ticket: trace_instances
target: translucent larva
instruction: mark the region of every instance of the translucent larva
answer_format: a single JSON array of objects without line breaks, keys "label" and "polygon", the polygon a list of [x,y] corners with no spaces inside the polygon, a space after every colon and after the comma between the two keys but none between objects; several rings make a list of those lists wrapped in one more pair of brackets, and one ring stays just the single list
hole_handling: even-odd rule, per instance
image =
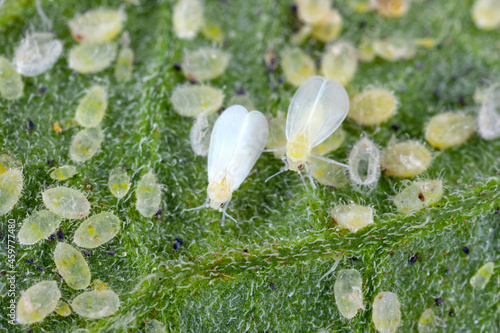
[{"label": "translucent larva", "polygon": [[70,288],[78,290],[79,289],[85,289],[90,283],[91,274],[87,263],[81,253],[69,244],[62,242],[58,243],[54,252],[54,260],[58,271]]},{"label": "translucent larva", "polygon": [[61,294],[55,281],[42,281],[32,286],[24,292],[18,302],[16,312],[16,317],[19,323],[24,324],[29,324],[39,322],[52,313],[55,309],[61,296]]},{"label": "translucent larva", "polygon": [[162,323],[157,320],[154,319],[145,324],[145,333],[166,333],[166,331],[165,327]]},{"label": "translucent larva", "polygon": [[352,79],[358,67],[358,59],[357,50],[353,44],[349,42],[343,41],[331,45],[327,48],[321,62],[321,73],[325,78],[338,81],[343,85],[348,84]]},{"label": "translucent larva", "polygon": [[122,167],[118,167],[111,170],[108,182],[108,186],[112,194],[117,198],[123,198],[128,192],[130,188],[130,177],[126,171]]},{"label": "translucent larva", "polygon": [[23,176],[20,170],[16,169],[10,169],[0,174],[0,217],[10,212],[18,201],[22,191],[23,185]]},{"label": "translucent larva", "polygon": [[282,61],[283,70],[286,80],[295,86],[299,86],[303,84],[308,79],[316,74],[316,70],[314,62],[312,58],[299,48],[286,48],[281,55]]},{"label": "translucent larva", "polygon": [[370,140],[366,138],[363,138],[353,146],[349,155],[349,176],[352,182],[359,185],[371,186],[377,183],[380,176],[380,152],[376,145]]},{"label": "translucent larva", "polygon": [[91,319],[96,319],[111,316],[118,311],[120,301],[116,293],[109,289],[107,290],[96,290],[84,292],[73,299],[71,306],[74,312],[83,317]]},{"label": "translucent larva", "polygon": [[120,229],[121,220],[111,212],[104,212],[93,216],[84,221],[75,232],[73,242],[80,247],[91,249],[95,248],[109,241],[116,236]]},{"label": "translucent larva", "polygon": [[426,171],[431,162],[432,158],[431,154],[427,148],[419,142],[413,141],[406,141],[404,142],[396,143],[392,144],[382,152],[381,161],[381,168],[387,175],[396,177],[407,178],[420,174]]},{"label": "translucent larva", "polygon": [[331,9],[325,17],[320,21],[312,25],[311,35],[318,40],[326,43],[331,41],[335,39],[340,33],[342,29],[342,17],[336,9]]},{"label": "translucent larva", "polygon": [[437,332],[437,328],[435,320],[435,314],[432,308],[427,308],[421,315],[418,322],[418,332],[421,333],[433,333]]},{"label": "translucent larva", "polygon": [[248,112],[243,106],[237,105],[233,105],[223,112],[216,122],[212,133],[208,156],[208,186],[207,190],[210,206],[214,209],[219,209],[230,201],[233,192],[237,190],[249,173],[262,152],[267,141],[268,135],[268,125],[267,120],[261,112],[257,111]]},{"label": "translucent larva", "polygon": [[66,317],[70,315],[71,313],[71,309],[68,303],[64,301],[60,301],[57,306],[55,310],[58,315],[61,316]]},{"label": "translucent larva", "polygon": [[298,15],[299,19],[306,23],[310,23],[311,24],[319,22],[324,19],[324,18],[328,13],[330,9],[331,4],[330,0],[295,0],[298,7]]},{"label": "translucent larva", "polygon": [[202,26],[204,19],[204,10],[203,3],[199,0],[179,0],[176,4],[173,11],[173,23],[175,32],[178,38],[183,39],[192,40],[197,34]]},{"label": "translucent larva", "polygon": [[438,180],[429,180],[431,181],[415,182],[406,187],[406,188],[394,197],[394,203],[400,213],[407,213],[413,211],[417,211],[425,207],[433,205],[441,199],[443,192],[442,182]]},{"label": "translucent larva", "polygon": [[344,187],[347,183],[347,178],[345,172],[345,168],[341,166],[334,164],[321,160],[314,159],[310,161],[309,167],[306,163],[306,167],[310,168],[311,172],[311,176],[319,183],[326,186],[330,186],[336,188],[340,188]]},{"label": "translucent larva", "polygon": [[187,52],[184,57],[182,64],[182,70],[186,78],[204,81],[205,80],[211,80],[219,77],[223,74],[227,67],[231,58],[230,54],[216,48],[204,47],[196,50]]},{"label": "translucent larva", "polygon": [[11,100],[16,100],[20,98],[23,94],[24,84],[20,75],[12,63],[4,57],[0,56],[0,96],[6,99]]},{"label": "translucent larva", "polygon": [[217,22],[210,20],[205,20],[201,29],[204,36],[212,41],[217,43],[221,43],[223,42],[225,37],[223,32],[220,26]]},{"label": "translucent larva", "polygon": [[66,187],[61,187],[50,188],[42,193],[43,201],[47,209],[53,213],[61,217],[71,219],[81,219],[88,215],[90,210],[90,204],[82,192]]},{"label": "translucent larva", "polygon": [[401,317],[400,304],[399,300],[396,294],[391,292],[380,292],[375,298],[373,303],[372,318],[375,327],[379,332],[384,333],[394,333],[400,325],[401,321]]},{"label": "translucent larva", "polygon": [[397,18],[401,17],[406,14],[409,9],[410,5],[410,0],[370,0],[372,8],[376,10],[382,17],[391,18]]},{"label": "translucent larva", "polygon": [[494,272],[494,263],[492,262],[488,262],[482,266],[470,280],[470,283],[473,288],[477,290],[483,290],[486,286]]},{"label": "translucent larva", "polygon": [[255,105],[253,101],[248,95],[244,94],[240,95],[236,95],[230,98],[227,104],[230,106],[235,105],[240,105],[244,107],[248,110],[255,110]]},{"label": "translucent larva", "polygon": [[80,73],[86,74],[99,72],[109,67],[116,56],[116,44],[109,42],[103,43],[83,43],[75,46],[70,50],[69,57],[69,68],[70,68]]},{"label": "translucent larva", "polygon": [[348,116],[359,124],[371,126],[379,125],[388,120],[395,112],[397,108],[398,102],[393,93],[391,91],[375,88],[367,90],[362,93],[355,96],[352,100],[350,110]]},{"label": "translucent larva", "polygon": [[[286,146],[287,142],[286,135],[286,120],[285,113],[279,110],[276,117],[270,119],[268,122],[269,127],[268,140],[266,144],[266,148],[270,149],[275,150]],[[285,150],[278,150],[273,152],[276,158],[281,158],[285,154]]]},{"label": "translucent larva", "polygon": [[191,85],[187,86],[181,86],[175,89],[171,98],[171,102],[175,111],[179,114],[183,116],[195,117],[201,114],[207,115],[220,109],[224,99],[224,94],[221,90],[205,85]]},{"label": "translucent larva", "polygon": [[210,142],[211,135],[213,127],[218,117],[216,113],[213,113],[209,115],[202,113],[196,118],[190,131],[190,140],[191,146],[195,154],[199,156],[206,156],[208,153]]},{"label": "translucent larva", "polygon": [[362,229],[367,226],[373,223],[373,214],[374,212],[372,208],[359,205],[355,204],[350,204],[348,205],[338,205],[333,208],[331,212],[332,219],[342,228],[348,229],[351,231],[355,232]]},{"label": "translucent larva", "polygon": [[80,131],[75,135],[73,139],[69,150],[69,154],[72,160],[76,162],[82,162],[86,161],[90,159],[96,154],[100,147],[103,140],[104,140],[104,136],[102,132],[99,128],[90,127],[84,129]]},{"label": "translucent larva", "polygon": [[435,148],[444,149],[460,145],[469,139],[474,133],[476,129],[476,123],[474,118],[461,112],[448,112],[446,113],[437,115],[431,118],[425,129],[425,137],[428,143]]},{"label": "translucent larva", "polygon": [[107,97],[107,93],[105,88],[99,85],[95,85],[88,89],[86,93],[80,101],[76,111],[75,118],[79,125],[86,127],[95,127],[101,122],[103,118],[108,104]]},{"label": "translucent larva", "polygon": [[23,39],[15,50],[14,55],[13,63],[16,67],[19,74],[26,76],[36,76],[50,70],[54,65],[62,53],[63,48],[62,44],[59,40],[55,39],[53,33],[38,32],[30,35]]},{"label": "translucent larva", "polygon": [[375,54],[384,59],[392,62],[400,60],[407,60],[415,57],[417,49],[414,41],[410,39],[396,38],[388,38],[386,39],[373,41],[372,46]]},{"label": "translucent larva", "polygon": [[486,90],[481,100],[481,105],[477,121],[478,123],[478,131],[482,138],[486,140],[492,140],[500,137],[500,84],[495,84]]},{"label": "translucent larva", "polygon": [[125,13],[121,10],[115,10],[103,8],[99,8],[97,9],[89,10],[83,14],[79,14],[69,21],[69,25],[72,36],[77,42],[92,43],[100,43],[109,41],[115,38],[122,30],[124,22],[126,18]]},{"label": "translucent larva", "polygon": [[67,165],[64,165],[53,170],[50,174],[51,179],[62,181],[60,180],[66,180],[72,177],[77,173],[77,169],[75,167]]},{"label": "translucent larva", "polygon": [[161,199],[161,190],[160,186],[157,182],[156,177],[151,170],[148,173],[143,176],[139,181],[135,192],[137,201],[136,202],[136,208],[142,216],[147,217],[151,217],[157,212],[160,207]]},{"label": "translucent larva", "polygon": [[335,132],[317,146],[313,148],[312,153],[318,156],[323,156],[338,149],[344,141],[345,137],[345,131],[340,126]]},{"label": "translucent larva", "polygon": [[500,0],[476,0],[472,8],[472,17],[475,24],[479,29],[492,30],[500,27]]},{"label": "translucent larva", "polygon": [[343,317],[350,319],[356,315],[360,309],[364,309],[363,303],[362,282],[361,274],[356,269],[344,269],[339,272],[334,285],[334,290],[335,300],[338,308]]},{"label": "translucent larva", "polygon": [[[291,100],[288,112],[286,126],[286,136],[287,140],[286,151],[286,159],[289,170],[297,171],[312,157],[316,157],[312,153],[313,148],[317,146],[335,132],[347,115],[349,108],[349,99],[347,93],[342,85],[336,81],[326,79],[320,76],[314,76],[306,81],[296,92]],[[333,164],[338,162],[331,161]]]},{"label": "translucent larva", "polygon": [[35,244],[39,241],[48,237],[58,229],[61,222],[61,218],[55,214],[47,210],[42,210],[37,212],[29,217],[24,221],[22,226],[19,231],[18,235],[18,239],[20,244],[29,245]]}]

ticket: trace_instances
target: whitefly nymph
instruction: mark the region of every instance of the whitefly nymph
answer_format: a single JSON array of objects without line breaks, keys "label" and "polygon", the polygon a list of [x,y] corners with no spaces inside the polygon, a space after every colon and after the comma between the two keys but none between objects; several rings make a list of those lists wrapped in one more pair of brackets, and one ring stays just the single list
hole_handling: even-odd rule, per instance
[{"label": "whitefly nymph", "polygon": [[376,145],[371,140],[364,138],[357,143],[353,147],[349,155],[349,175],[351,180],[356,184],[361,185],[372,186],[376,184],[380,176],[381,171],[380,168],[380,152]]},{"label": "whitefly nymph", "polygon": [[19,74],[26,76],[36,76],[50,70],[55,64],[62,52],[63,48],[62,43],[54,37],[53,33],[37,32],[25,37],[16,48],[13,61]]}]

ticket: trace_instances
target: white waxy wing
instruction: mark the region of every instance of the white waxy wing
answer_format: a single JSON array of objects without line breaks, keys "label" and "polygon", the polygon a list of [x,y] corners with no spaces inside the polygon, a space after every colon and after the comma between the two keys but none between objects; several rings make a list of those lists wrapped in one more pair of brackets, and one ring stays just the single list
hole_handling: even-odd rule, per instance
[{"label": "white waxy wing", "polygon": [[229,108],[220,116],[215,124],[212,134],[208,155],[208,179],[210,183],[226,176],[231,185],[233,191],[237,189],[245,179],[262,152],[267,141],[268,133],[268,125],[267,120],[261,112],[257,111],[248,112],[243,106],[235,105]]},{"label": "white waxy wing", "polygon": [[292,140],[301,135],[311,149],[319,144],[327,138],[338,128],[345,118],[349,110],[349,99],[347,93],[342,85],[336,81],[332,80],[327,80],[320,76],[314,76],[307,80],[295,93],[290,104],[287,117],[286,130],[286,136],[288,141]]}]

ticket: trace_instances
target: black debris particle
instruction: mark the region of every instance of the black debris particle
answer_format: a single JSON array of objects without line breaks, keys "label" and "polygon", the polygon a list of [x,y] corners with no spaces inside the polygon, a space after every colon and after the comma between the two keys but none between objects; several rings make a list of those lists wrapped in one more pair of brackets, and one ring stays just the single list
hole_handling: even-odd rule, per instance
[{"label": "black debris particle", "polygon": [[30,119],[28,119],[28,131],[30,131],[30,132],[34,130],[35,130],[35,126],[34,122]]},{"label": "black debris particle", "polygon": [[237,89],[236,90],[236,94],[239,95],[245,95],[245,90],[241,87]]},{"label": "black debris particle", "polygon": [[108,251],[106,252],[108,255],[115,256],[115,252],[113,251]]},{"label": "black debris particle", "polygon": [[470,251],[469,247],[465,246],[462,248],[462,251],[467,255],[471,254],[470,253]]},{"label": "black debris particle", "polygon": [[51,234],[47,239],[48,242],[51,242],[55,240],[56,236],[55,234]]},{"label": "black debris particle", "polygon": [[357,257],[353,256],[348,259],[352,262],[354,262],[358,260],[358,258]]},{"label": "black debris particle", "polygon": [[45,86],[43,86],[39,88],[39,94],[43,95],[47,90],[47,87]]},{"label": "black debris particle", "polygon": [[444,306],[445,302],[444,301],[441,297],[436,297],[438,298],[434,298],[434,304],[437,306]]},{"label": "black debris particle", "polygon": [[179,238],[175,238],[173,246],[173,250],[175,251],[179,250],[180,246],[184,243],[183,239]]},{"label": "black debris particle", "polygon": [[452,307],[449,312],[449,316],[454,317],[455,315],[454,309]]},{"label": "black debris particle", "polygon": [[399,125],[395,123],[391,125],[391,129],[395,131],[399,131],[400,129],[400,125]]},{"label": "black debris particle", "polygon": [[62,227],[60,227],[57,233],[57,236],[59,240],[63,241],[64,239],[63,230],[62,232]]},{"label": "black debris particle", "polygon": [[25,259],[24,262],[29,264],[33,264],[34,263],[34,259],[32,258],[28,258],[30,259]]},{"label": "black debris particle", "polygon": [[35,269],[41,270],[39,271],[44,272],[45,271],[43,267],[38,265],[34,266],[37,268]]},{"label": "black debris particle", "polygon": [[180,63],[176,62],[174,62],[173,67],[176,71],[180,71],[182,68]]},{"label": "black debris particle", "polygon": [[277,288],[273,282],[272,282],[269,284],[269,288],[273,290],[277,290]]},{"label": "black debris particle", "polygon": [[411,256],[408,261],[411,264],[417,263],[416,262],[418,258],[418,254],[415,254]]},{"label": "black debris particle", "polygon": [[55,161],[54,159],[50,159],[52,160],[48,160],[47,162],[49,166],[52,166]]},{"label": "black debris particle", "polygon": [[91,251],[85,250],[83,251],[84,253],[87,257],[91,257],[92,253],[91,255]]}]

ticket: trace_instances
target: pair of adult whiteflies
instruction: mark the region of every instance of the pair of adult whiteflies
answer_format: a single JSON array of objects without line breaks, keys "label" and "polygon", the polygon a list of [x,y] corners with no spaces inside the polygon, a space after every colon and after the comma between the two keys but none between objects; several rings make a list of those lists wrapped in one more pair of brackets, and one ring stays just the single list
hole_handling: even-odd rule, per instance
[{"label": "pair of adult whiteflies", "polygon": [[[209,182],[207,190],[208,198],[204,205],[192,209],[199,209],[209,206],[223,212],[223,223],[226,215],[227,206],[231,199],[233,192],[238,189],[250,172],[258,158],[264,150],[268,137],[268,123],[266,117],[259,111],[248,112],[242,105],[233,105],[223,112],[216,122],[212,132],[208,154],[208,178]],[[318,76],[312,76],[296,92],[291,101],[288,112],[286,126],[287,145],[276,150],[287,151],[284,157],[285,167],[280,173],[289,170],[298,172],[313,158],[319,159],[346,167],[347,165],[312,154],[312,148],[318,145],[336,131],[347,115],[349,110],[349,100],[347,92],[339,82]]]}]

